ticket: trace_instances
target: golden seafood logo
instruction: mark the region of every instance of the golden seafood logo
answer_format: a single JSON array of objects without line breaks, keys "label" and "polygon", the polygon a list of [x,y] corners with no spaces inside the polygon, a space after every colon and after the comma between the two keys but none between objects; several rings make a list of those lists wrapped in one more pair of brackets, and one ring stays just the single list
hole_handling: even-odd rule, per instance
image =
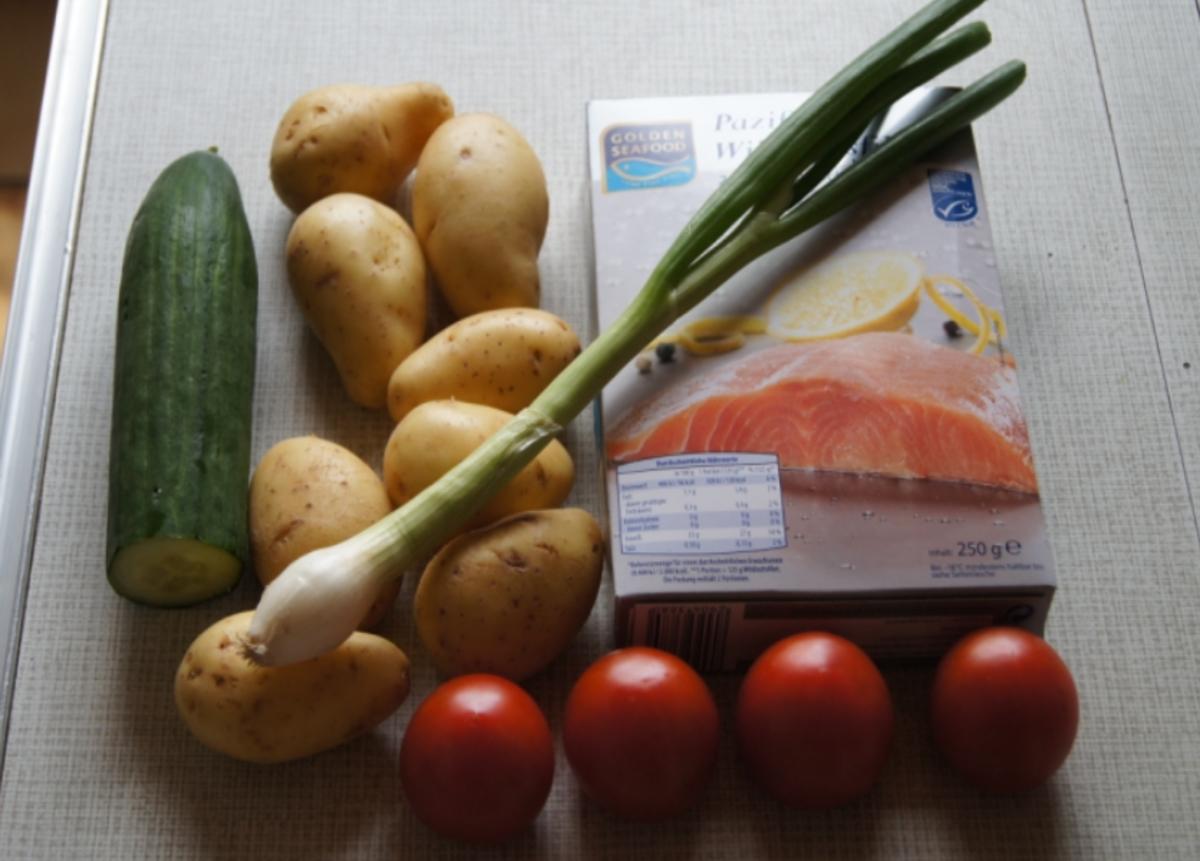
[{"label": "golden seafood logo", "polygon": [[605,161],[605,191],[619,191],[675,186],[689,182],[696,174],[696,159],[691,125],[688,121],[645,124],[622,124],[605,129],[602,136]]}]

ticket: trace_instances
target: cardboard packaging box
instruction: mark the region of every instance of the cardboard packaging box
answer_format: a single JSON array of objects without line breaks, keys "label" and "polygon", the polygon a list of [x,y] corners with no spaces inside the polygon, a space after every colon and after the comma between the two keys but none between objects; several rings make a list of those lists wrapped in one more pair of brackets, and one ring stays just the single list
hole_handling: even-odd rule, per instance
[{"label": "cardboard packaging box", "polygon": [[[679,654],[703,671],[740,671],[767,645],[796,630],[825,629],[847,636],[881,659],[932,659],[970,629],[1002,622],[1042,631],[1056,582],[1016,380],[978,166],[970,133],[963,132],[878,194],[751,264],[684,317],[616,377],[601,397],[597,427],[603,458],[618,643],[655,645]],[[796,94],[594,101],[587,110],[598,324],[605,328],[626,308],[674,237],[719,183],[804,97]],[[857,145],[846,165],[947,91],[923,90],[898,103]]]}]

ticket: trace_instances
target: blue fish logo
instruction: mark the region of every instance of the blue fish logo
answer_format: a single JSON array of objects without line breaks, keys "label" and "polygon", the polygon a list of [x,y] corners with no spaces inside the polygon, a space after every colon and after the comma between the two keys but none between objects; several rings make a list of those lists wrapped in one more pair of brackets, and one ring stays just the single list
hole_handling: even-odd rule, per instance
[{"label": "blue fish logo", "polygon": [[928,170],[928,178],[934,215],[941,220],[948,222],[964,222],[972,220],[978,213],[978,204],[971,174],[963,171],[943,169]]},{"label": "blue fish logo", "polygon": [[610,127],[604,130],[602,138],[605,162],[605,190],[610,192],[681,185],[690,181],[696,174],[696,159],[691,124],[686,122],[671,123],[627,124]]}]

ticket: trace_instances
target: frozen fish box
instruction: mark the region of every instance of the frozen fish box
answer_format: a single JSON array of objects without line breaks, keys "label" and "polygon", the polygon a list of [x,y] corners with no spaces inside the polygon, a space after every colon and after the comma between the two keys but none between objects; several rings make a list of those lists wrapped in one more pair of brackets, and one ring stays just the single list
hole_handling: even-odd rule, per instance
[{"label": "frozen fish box", "polygon": [[[973,140],[965,131],[872,198],[753,263],[678,322],[617,376],[602,394],[597,427],[603,457],[618,642],[665,647],[707,671],[737,671],[779,637],[807,628],[840,632],[880,659],[936,657],[968,630],[1002,622],[1041,632],[1056,584],[1004,312]],[[774,95],[593,101],[587,110],[598,324],[606,328],[626,308],[676,234],[714,189],[804,96]],[[899,102],[856,146],[849,161],[946,93],[926,89]]]}]

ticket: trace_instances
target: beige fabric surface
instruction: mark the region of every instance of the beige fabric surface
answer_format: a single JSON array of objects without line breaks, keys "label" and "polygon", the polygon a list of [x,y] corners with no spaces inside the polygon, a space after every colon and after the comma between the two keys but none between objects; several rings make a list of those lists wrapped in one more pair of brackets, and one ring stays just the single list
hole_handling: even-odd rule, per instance
[{"label": "beige fabric surface", "polygon": [[[1195,857],[1200,836],[1200,660],[1197,520],[1181,451],[1180,428],[1194,455],[1199,400],[1197,198],[1176,195],[1165,213],[1154,202],[1179,171],[1196,172],[1197,76],[1174,78],[1168,95],[1158,96],[1154,51],[1125,58],[1170,19],[1172,76],[1200,61],[1200,19],[1191,0],[1140,1],[1138,18],[1099,0],[988,4],[996,46],[967,66],[975,74],[1014,55],[1030,62],[1031,78],[1018,96],[976,127],[985,187],[1061,585],[1047,634],[1077,673],[1082,699],[1082,729],[1071,761],[1049,786],[1020,798],[985,798],[958,781],[935,757],[924,712],[930,672],[920,666],[887,670],[899,718],[893,755],[877,791],[843,810],[803,814],[782,810],[750,785],[725,732],[717,775],[701,807],[676,821],[650,827],[617,822],[583,800],[561,754],[551,799],[532,832],[505,848],[483,853],[435,837],[407,812],[397,777],[398,746],[411,709],[436,683],[408,621],[412,578],[385,628],[414,658],[413,696],[400,712],[363,740],[304,762],[260,768],[221,758],[191,740],[174,714],[170,680],[184,648],[211,620],[254,604],[258,588],[249,580],[228,598],[182,612],[151,611],[117,599],[103,577],[108,434],[116,292],[125,233],[141,197],[159,169],[188,150],[217,145],[240,178],[262,274],[253,457],[286,436],[313,433],[337,440],[378,467],[390,423],[347,402],[324,353],[306,331],[283,278],[281,247],[291,219],[270,189],[266,156],[277,119],[296,94],[323,83],[438,80],[463,110],[493,110],[520,127],[542,158],[551,188],[552,219],[541,261],[546,306],[587,332],[591,324],[584,107],[587,98],[811,89],[919,4],[915,1],[501,3],[275,2],[112,0],[0,802],[0,858],[243,859],[467,857],[1152,858]],[[529,686],[557,729],[569,684],[612,640],[608,583],[585,630],[568,654]],[[600,513],[589,414],[567,436],[579,468],[575,502]],[[713,678],[727,725],[737,679]],[[1166,119],[1173,125],[1169,141],[1138,125]]]}]

